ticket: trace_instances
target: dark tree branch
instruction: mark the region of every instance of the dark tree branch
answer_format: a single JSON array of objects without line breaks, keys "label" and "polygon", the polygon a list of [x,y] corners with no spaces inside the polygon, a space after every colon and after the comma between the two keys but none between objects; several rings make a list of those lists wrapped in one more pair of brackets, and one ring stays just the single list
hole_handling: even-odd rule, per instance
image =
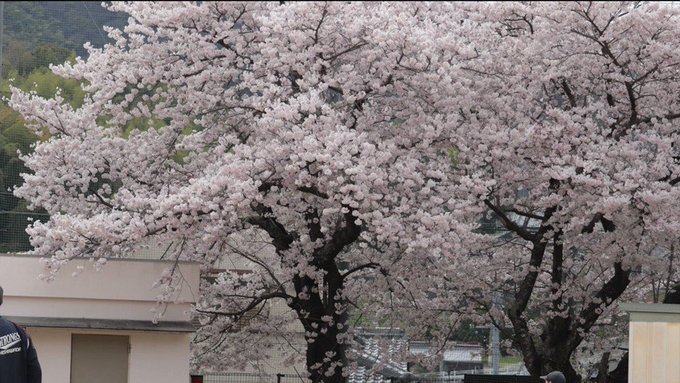
[{"label": "dark tree branch", "polygon": [[314,30],[314,34],[313,41],[314,39],[314,44],[317,44],[319,41],[319,33],[322,25],[328,14],[327,4],[324,4],[324,7],[319,21],[317,25]]},{"label": "dark tree branch", "polygon": [[680,304],[680,282],[678,282],[667,291],[663,301],[664,304]]},{"label": "dark tree branch", "polygon": [[616,229],[614,223],[610,220],[604,218],[603,214],[598,212],[593,217],[589,223],[582,228],[581,233],[592,233],[596,224],[599,222],[602,226],[605,231],[612,232]]},{"label": "dark tree branch", "polygon": [[95,192],[93,192],[92,195],[94,195],[102,204],[111,209],[114,209],[114,206],[103,198],[99,193]]},{"label": "dark tree branch", "polygon": [[348,270],[342,274],[342,278],[344,279],[353,273],[365,269],[369,268],[374,269],[378,268],[381,266],[377,263],[371,262],[371,263],[360,265]]},{"label": "dark tree branch", "polygon": [[273,240],[273,244],[279,252],[289,249],[294,240],[293,236],[289,234],[283,226],[276,219],[273,214],[272,209],[261,204],[257,204],[253,208],[260,216],[250,217],[245,221],[260,228],[267,232]]},{"label": "dark tree branch", "polygon": [[[529,330],[527,320],[522,316],[527,307],[536,282],[546,249],[547,243],[543,238],[548,231],[553,229],[548,222],[557,209],[557,207],[549,207],[546,211],[541,225],[537,233],[533,236],[529,236],[530,240],[533,244],[529,265],[530,269],[524,279],[519,282],[519,289],[514,293],[515,298],[513,303],[508,306],[506,310],[515,332],[513,341],[521,347],[525,363],[529,371],[541,371],[542,357],[538,350]],[[559,181],[550,179],[550,189],[556,190],[559,186]]]},{"label": "dark tree branch", "polygon": [[[563,273],[564,251],[564,246],[562,242],[562,237],[563,233],[560,229],[553,237],[551,277],[551,292],[553,296],[557,296],[551,301],[552,310],[556,312],[561,310],[562,296],[558,294],[564,279]],[[548,330],[542,334],[543,341],[552,348],[559,348],[559,343],[569,336],[569,330],[571,319],[570,317],[564,318],[560,316],[554,316],[549,319],[547,324]]]},{"label": "dark tree branch", "polygon": [[514,208],[507,210],[510,212],[529,218],[540,220],[544,220],[544,216],[536,214],[529,212],[521,211],[515,208]]},{"label": "dark tree branch", "polygon": [[325,193],[319,191],[318,188],[314,187],[303,187],[305,186],[295,189],[297,190],[306,193],[311,194],[323,199],[329,199],[329,195]]},{"label": "dark tree branch", "polygon": [[335,231],[328,242],[314,252],[314,264],[323,268],[323,265],[333,262],[335,258],[344,248],[358,239],[362,228],[355,223],[356,219],[352,214],[352,210],[345,206],[349,211],[344,214],[344,225],[341,224]]},{"label": "dark tree branch", "polygon": [[305,214],[305,220],[309,231],[310,239],[314,241],[321,239],[323,239],[323,234],[321,228],[320,218],[318,213],[318,209],[314,208],[309,208]]},{"label": "dark tree branch", "polygon": [[[303,186],[296,189],[291,189],[313,195],[323,199],[329,199],[329,195],[325,193],[320,191],[317,187],[311,186]],[[279,179],[275,181],[270,181],[264,182],[259,186],[258,191],[263,193],[270,192],[271,188],[275,186],[281,188],[282,186]]]},{"label": "dark tree branch", "polygon": [[294,298],[280,291],[277,291],[264,294],[259,296],[253,297],[251,302],[247,306],[240,310],[229,312],[210,310],[197,309],[198,312],[205,314],[209,314],[223,316],[230,316],[238,319],[256,307],[260,304],[268,300],[275,298],[289,299]]},{"label": "dark tree branch", "polygon": [[341,56],[345,54],[353,51],[359,49],[368,44],[367,42],[362,42],[355,45],[349,47],[337,53],[336,53],[329,57],[325,58],[324,59],[328,61],[332,61]]},{"label": "dark tree branch", "polygon": [[536,238],[536,236],[530,233],[530,232],[513,221],[498,207],[496,206],[487,199],[483,202],[502,220],[504,226],[508,229],[515,233],[525,240],[533,242]]},{"label": "dark tree branch", "polygon": [[591,302],[588,306],[583,309],[579,315],[579,320],[572,322],[572,327],[570,333],[570,338],[568,342],[568,348],[571,352],[579,345],[583,338],[579,333],[578,328],[588,332],[593,325],[600,316],[602,305],[608,306],[622,294],[630,283],[630,269],[624,270],[621,262],[614,263],[614,274],[602,287],[595,295],[595,299],[599,302]]},{"label": "dark tree branch", "polygon": [[562,87],[569,101],[569,103],[572,109],[577,107],[576,99],[571,89],[566,80],[567,79],[562,79],[561,84]]}]

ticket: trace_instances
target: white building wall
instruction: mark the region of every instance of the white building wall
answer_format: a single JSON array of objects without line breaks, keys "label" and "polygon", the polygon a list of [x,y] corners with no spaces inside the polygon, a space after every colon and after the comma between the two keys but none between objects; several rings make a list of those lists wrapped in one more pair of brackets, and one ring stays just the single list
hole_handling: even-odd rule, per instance
[{"label": "white building wall", "polygon": [[[197,300],[200,274],[198,264],[145,260],[111,260],[99,271],[94,270],[91,262],[84,260],[71,261],[50,283],[39,280],[38,275],[46,271],[38,258],[26,256],[0,255],[0,282],[5,292],[4,302],[0,309],[0,315],[10,317],[67,318],[147,321],[151,322],[155,318],[154,308],[165,312],[159,321],[186,322],[190,320],[191,305]],[[188,383],[190,374],[189,350],[192,333],[183,332],[80,329],[76,328],[30,327],[26,331],[31,335],[41,363],[45,383],[70,383],[71,341],[72,334],[129,335],[130,343],[128,383]],[[172,301],[158,306],[157,299],[160,292],[154,285],[168,267],[176,267],[183,277],[181,289],[172,297]],[[76,277],[71,275],[81,265],[85,270]]]},{"label": "white building wall", "polygon": [[[38,275],[45,273],[42,263],[38,258],[26,256],[6,256],[0,256],[0,283],[5,291],[5,302],[0,310],[5,316],[26,316],[60,318],[122,319],[135,320],[153,320],[158,296],[161,291],[153,286],[167,268],[174,266],[172,262],[136,260],[111,260],[99,271],[95,270],[91,262],[84,260],[75,260],[66,265],[50,283],[39,280]],[[180,263],[176,266],[184,279],[180,290],[174,295],[172,304],[161,306],[165,313],[162,320],[171,321],[189,321],[191,305],[198,297],[199,275],[199,265],[192,263]],[[84,271],[76,276],[72,275],[81,266]]]},{"label": "white building wall", "polygon": [[156,333],[130,332],[131,348],[129,370],[129,383],[149,383],[153,382],[184,383],[189,382],[190,370],[188,355],[191,335],[184,333]]},{"label": "white building wall", "polygon": [[28,328],[27,331],[31,337],[37,352],[43,373],[43,380],[47,383],[70,383],[71,343],[71,332],[61,329],[37,328]]},{"label": "white building wall", "polygon": [[629,334],[629,358],[628,381],[632,383],[651,383],[655,382],[674,383],[680,383],[680,304],[620,304],[621,308],[630,313]]},{"label": "white building wall", "polygon": [[71,334],[121,335],[130,337],[130,345],[128,383],[153,383],[157,382],[172,383],[188,383],[190,374],[188,357],[191,335],[186,333],[171,333],[127,331],[108,331],[75,329],[27,328],[37,350],[43,373],[45,383],[70,383],[71,347]]}]

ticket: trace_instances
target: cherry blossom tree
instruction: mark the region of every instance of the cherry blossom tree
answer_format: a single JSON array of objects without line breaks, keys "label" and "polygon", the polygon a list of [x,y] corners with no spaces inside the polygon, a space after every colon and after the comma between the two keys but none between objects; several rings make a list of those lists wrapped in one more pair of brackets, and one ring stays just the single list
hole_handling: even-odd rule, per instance
[{"label": "cherry blossom tree", "polygon": [[[462,26],[469,49],[458,58],[459,81],[470,85],[467,103],[441,101],[459,109],[464,121],[456,136],[456,166],[464,184],[484,185],[485,189],[479,196],[505,232],[489,244],[489,249],[459,269],[466,278],[466,300],[479,303],[520,351],[531,375],[562,369],[571,383],[597,372],[580,365],[590,351],[603,356],[613,355],[627,332],[616,315],[616,300],[632,298],[649,291],[651,275],[664,275],[677,282],[678,275],[664,255],[680,237],[677,201],[680,194],[680,145],[678,123],[680,117],[679,26],[677,9],[656,4],[606,2],[523,4],[514,3],[470,5]],[[470,275],[486,282],[475,289],[468,288]],[[493,295],[505,304],[493,306]],[[605,381],[606,366],[599,380]]]},{"label": "cherry blossom tree", "polygon": [[[131,14],[127,28],[108,32],[115,42],[101,49],[89,48],[89,58],[53,68],[58,75],[83,81],[89,96],[80,109],[73,109],[58,96],[48,99],[15,90],[10,103],[41,133],[51,134],[24,161],[33,172],[15,193],[49,212],[50,221],[34,223],[29,229],[35,254],[51,257],[48,266],[54,272],[71,259],[85,257],[100,259],[128,254],[151,241],[170,244],[166,257],[200,261],[209,269],[227,254],[244,258],[253,272],[224,271],[205,287],[198,313],[205,315],[197,354],[212,366],[243,363],[270,350],[275,336],[288,341],[293,331],[288,323],[295,320],[304,330],[306,345],[302,350],[311,382],[344,382],[351,366],[347,351],[352,340],[348,310],[388,313],[396,309],[417,308],[418,286],[427,284],[426,260],[453,257],[472,232],[458,213],[479,202],[453,199],[450,152],[455,131],[462,120],[437,106],[440,95],[432,84],[442,83],[455,93],[447,68],[456,54],[453,35],[459,22],[453,4],[375,3],[202,3],[137,2],[111,5],[111,9]],[[179,276],[169,273],[162,282],[170,294]],[[236,243],[268,243],[261,253]],[[142,120],[146,129],[127,129]],[[278,309],[271,301],[283,302],[287,310]]]},{"label": "cherry blossom tree", "polygon": [[[109,30],[116,43],[90,51],[89,59],[53,68],[57,74],[84,81],[89,97],[79,109],[70,108],[58,95],[49,100],[15,90],[10,104],[47,137],[24,161],[34,171],[14,193],[51,213],[49,222],[36,222],[29,229],[36,254],[50,257],[49,266],[53,272],[75,257],[102,258],[125,255],[151,240],[170,244],[167,256],[202,262],[208,269],[227,254],[245,259],[253,272],[225,271],[206,284],[199,311],[205,315],[201,352],[207,363],[244,362],[273,346],[273,337],[290,338],[292,322],[303,326],[306,346],[301,351],[313,382],[341,382],[349,372],[352,316],[391,321],[413,333],[427,333],[442,346],[461,318],[491,321],[505,330],[533,376],[558,368],[574,383],[592,372],[579,364],[590,351],[597,361],[619,346],[616,300],[645,293],[652,274],[678,279],[662,255],[679,237],[679,101],[680,25],[675,8],[643,3],[222,3],[134,3],[111,6],[132,16],[124,31]],[[474,230],[485,216],[503,226],[500,235]],[[147,128],[128,131],[130,123],[141,119]],[[169,274],[164,282],[170,291],[178,276]],[[269,301],[280,301],[288,310],[277,310]]]}]

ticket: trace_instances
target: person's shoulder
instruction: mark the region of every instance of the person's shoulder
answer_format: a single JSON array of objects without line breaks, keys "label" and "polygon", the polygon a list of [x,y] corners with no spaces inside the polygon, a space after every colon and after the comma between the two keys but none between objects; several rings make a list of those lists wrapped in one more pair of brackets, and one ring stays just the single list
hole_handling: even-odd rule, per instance
[{"label": "person's shoulder", "polygon": [[5,333],[9,331],[16,331],[14,323],[9,320],[2,317],[0,317],[0,332]]},{"label": "person's shoulder", "polygon": [[21,332],[25,329],[16,323],[8,319],[4,318],[0,316],[0,327],[5,327],[20,331]]}]

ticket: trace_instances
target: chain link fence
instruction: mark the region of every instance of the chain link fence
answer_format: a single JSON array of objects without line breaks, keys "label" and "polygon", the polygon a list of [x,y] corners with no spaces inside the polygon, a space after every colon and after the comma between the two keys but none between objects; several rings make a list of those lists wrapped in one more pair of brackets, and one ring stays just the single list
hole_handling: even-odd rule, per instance
[{"label": "chain link fence", "polygon": [[300,376],[287,374],[268,374],[246,373],[234,372],[230,373],[208,374],[203,376],[203,383],[307,383],[310,381]]},{"label": "chain link fence", "polygon": [[[526,375],[521,375],[513,374],[512,371],[506,371],[499,375],[487,374],[480,374],[478,370],[477,372],[462,372],[458,374],[439,375],[433,374],[417,375],[391,379],[349,379],[349,383],[539,383],[540,379]],[[202,377],[202,383],[307,383],[310,381],[297,375],[283,374],[271,374],[241,373],[234,372],[230,373],[208,374]]]}]

